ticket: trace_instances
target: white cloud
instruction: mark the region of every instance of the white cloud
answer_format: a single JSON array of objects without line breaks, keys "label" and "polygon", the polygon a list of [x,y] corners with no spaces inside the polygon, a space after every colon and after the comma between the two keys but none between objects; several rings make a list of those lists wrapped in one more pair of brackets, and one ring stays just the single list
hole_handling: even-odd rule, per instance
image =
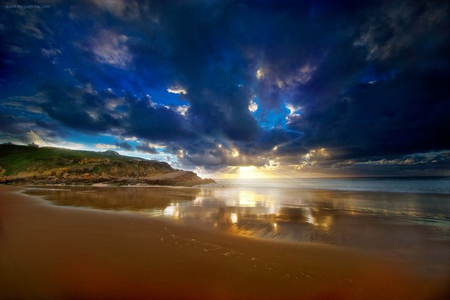
[{"label": "white cloud", "polygon": [[263,78],[264,76],[265,75],[263,70],[261,69],[263,68],[259,68],[256,72],[256,78],[259,80]]},{"label": "white cloud", "polygon": [[296,119],[300,117],[300,113],[299,115],[298,111],[301,110],[301,107],[292,105],[293,104],[287,104],[286,107],[289,111],[289,115],[287,116],[286,117],[287,122],[290,123],[294,121]]},{"label": "white cloud", "polygon": [[250,112],[255,112],[258,108],[257,102],[256,104],[252,99],[249,104],[248,108]]},{"label": "white cloud", "polygon": [[89,116],[90,116],[92,120],[97,121],[99,119],[99,115],[97,111],[93,110],[89,111],[86,111]]},{"label": "white cloud", "polygon": [[29,143],[33,143],[42,147],[56,147],[60,148],[77,149],[87,149],[82,144],[65,141],[61,141],[55,140],[47,136],[46,138],[46,132],[44,132],[40,130],[31,130],[27,133],[26,138]]},{"label": "white cloud", "polygon": [[157,149],[157,148],[162,149],[166,148],[166,145],[162,144],[147,142],[143,142],[139,141],[139,144],[149,147]]},{"label": "white cloud", "polygon": [[100,63],[113,65],[120,68],[124,68],[131,62],[132,58],[127,45],[128,37],[124,35],[117,34],[111,31],[103,29],[99,33],[95,39],[91,39],[91,50],[95,55],[97,59]]},{"label": "white cloud", "polygon": [[56,48],[52,48],[46,49],[47,48],[42,48],[41,51],[42,55],[46,57],[51,59],[52,60],[52,64],[56,64],[57,62],[58,57],[62,52],[62,51]]},{"label": "white cloud", "polygon": [[42,48],[41,51],[42,54],[47,57],[53,58],[62,53],[61,50],[60,50],[56,48],[52,48],[48,49]]},{"label": "white cloud", "polygon": [[178,106],[176,107],[176,111],[180,114],[184,116],[186,116],[186,114],[189,108],[187,105],[181,105],[183,106]]},{"label": "white cloud", "polygon": [[152,101],[152,97],[148,94],[146,94],[144,98],[145,99],[146,99],[148,106],[154,108],[157,106],[157,103],[156,103]]},{"label": "white cloud", "polygon": [[300,109],[300,107],[296,107],[291,104],[287,104],[286,107],[290,112],[289,115],[291,115],[295,113],[296,111]]},{"label": "white cloud", "polygon": [[106,149],[115,149],[119,148],[115,145],[106,144],[98,143],[100,144],[96,144],[95,147],[97,149],[105,150]]},{"label": "white cloud", "polygon": [[28,139],[33,143],[40,146],[45,146],[46,144],[46,142],[34,131],[32,130],[27,133],[27,135]]},{"label": "white cloud", "polygon": [[319,148],[321,149],[315,149],[311,150],[307,153],[301,156],[300,163],[298,166],[299,169],[302,169],[304,167],[311,167],[318,163],[327,159],[331,156],[327,149],[323,148]]},{"label": "white cloud", "polygon": [[55,146],[54,147],[64,148],[80,150],[83,149],[85,150],[86,148],[83,144],[70,142],[65,141],[62,141],[51,144]]},{"label": "white cloud", "polygon": [[107,101],[105,102],[106,108],[110,110],[110,111],[114,111],[118,106],[123,105],[126,103],[124,99],[122,98],[114,97],[110,97],[112,98],[107,98]]},{"label": "white cloud", "polygon": [[179,86],[172,86],[174,87],[169,87],[167,90],[167,92],[175,94],[183,94],[183,95],[187,94],[187,91],[183,88]]}]

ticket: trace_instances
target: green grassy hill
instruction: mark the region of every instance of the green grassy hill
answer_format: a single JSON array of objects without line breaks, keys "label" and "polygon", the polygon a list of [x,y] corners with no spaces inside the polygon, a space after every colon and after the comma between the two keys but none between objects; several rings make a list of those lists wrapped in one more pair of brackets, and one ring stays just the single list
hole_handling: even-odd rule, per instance
[{"label": "green grassy hill", "polygon": [[123,156],[113,151],[100,152],[72,150],[59,148],[45,147],[40,148],[33,146],[23,146],[7,144],[2,144],[0,147],[0,176],[11,176],[15,175],[22,176],[44,175],[45,176],[81,176],[87,174],[102,176],[135,177],[143,177],[173,172],[175,171],[168,163],[133,157]]}]

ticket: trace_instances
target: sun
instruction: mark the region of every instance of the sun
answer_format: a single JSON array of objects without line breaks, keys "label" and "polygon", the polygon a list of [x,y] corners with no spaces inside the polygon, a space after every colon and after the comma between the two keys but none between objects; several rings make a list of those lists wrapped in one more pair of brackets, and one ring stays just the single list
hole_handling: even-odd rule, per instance
[{"label": "sun", "polygon": [[246,166],[244,167],[239,167],[239,173],[238,178],[241,179],[248,179],[265,178],[269,178],[270,176],[265,172],[261,170],[257,167],[253,166]]}]

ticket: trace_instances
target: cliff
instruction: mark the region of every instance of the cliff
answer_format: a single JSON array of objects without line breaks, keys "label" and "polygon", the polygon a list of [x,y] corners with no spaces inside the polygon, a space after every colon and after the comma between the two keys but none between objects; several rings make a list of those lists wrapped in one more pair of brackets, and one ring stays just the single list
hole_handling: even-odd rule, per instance
[{"label": "cliff", "polygon": [[116,152],[112,151],[98,152],[73,150],[49,147],[23,146],[8,144],[1,144],[0,149],[0,184],[68,184],[89,184],[100,183],[126,185],[130,184],[177,185],[189,186],[215,182],[211,179],[202,179],[192,172],[173,169],[170,165],[164,162],[120,155]]}]

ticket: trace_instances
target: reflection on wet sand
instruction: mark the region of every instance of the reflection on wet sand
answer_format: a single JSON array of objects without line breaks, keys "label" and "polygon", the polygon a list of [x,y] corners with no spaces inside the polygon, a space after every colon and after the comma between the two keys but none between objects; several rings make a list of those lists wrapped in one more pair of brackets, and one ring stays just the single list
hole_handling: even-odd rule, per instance
[{"label": "reflection on wet sand", "polygon": [[44,196],[48,200],[58,205],[84,207],[113,210],[151,211],[165,208],[173,201],[187,201],[194,200],[199,192],[199,189],[183,188],[150,187],[142,188],[130,188],[110,187],[106,188],[100,187],[67,187],[63,188],[34,188],[28,189],[27,194],[40,196]]},{"label": "reflection on wet sand", "polygon": [[411,262],[422,272],[433,274],[447,274],[450,267],[450,255],[448,251],[450,236],[448,224],[449,216],[445,214],[448,203],[444,195],[425,195],[359,192],[269,190],[211,189],[205,188],[193,202],[183,202],[173,201],[162,213],[186,224],[214,227],[236,234],[262,238],[278,239],[293,241],[323,243],[355,248],[378,253],[396,259],[401,259]]},{"label": "reflection on wet sand", "polygon": [[[162,214],[163,208],[154,208],[160,211],[160,217],[149,217],[147,213],[118,213],[111,211],[63,208],[34,197],[21,194],[19,188],[6,187],[0,190],[0,217],[2,224],[0,251],[0,299],[267,299],[448,299],[448,274],[441,276],[413,273],[408,265],[399,260],[385,259],[351,249],[313,243],[281,243],[263,239],[248,239],[216,230],[199,230],[192,226],[179,226],[184,219],[181,205],[202,201],[204,205],[211,200],[223,202],[225,191],[208,194],[222,199],[202,199],[206,194],[202,190],[194,200],[180,201],[179,197],[169,204],[173,208],[169,218],[179,218],[173,223]],[[233,227],[242,226],[246,221],[267,222],[273,230],[285,231],[287,224],[319,227],[321,222],[316,216],[315,209],[311,207],[312,220],[306,212],[296,221],[279,218],[280,211],[257,217],[247,217],[242,213],[251,211],[252,207],[242,207],[243,211],[224,206],[217,209],[224,212],[221,217]],[[330,229],[339,223],[337,217],[333,217]],[[86,196],[92,199],[83,203],[93,206],[95,197]],[[279,197],[279,203],[284,208],[286,198]],[[228,191],[230,196],[239,195],[239,191]],[[202,214],[198,214],[199,224],[207,224],[201,222]],[[79,188],[72,193],[80,195]],[[255,203],[259,210],[260,204]]]},{"label": "reflection on wet sand", "polygon": [[413,261],[419,261],[426,272],[448,272],[450,261],[448,246],[450,239],[448,224],[449,216],[445,214],[448,203],[444,195],[422,195],[386,193],[327,191],[287,189],[252,189],[207,187],[201,188],[158,188],[79,188],[39,190],[31,189],[27,193],[43,196],[59,205],[83,206],[106,209],[125,210],[132,210],[171,218],[180,223],[217,229],[235,234],[255,237],[293,241],[323,243],[355,248],[367,251],[374,251],[395,258],[401,258]]}]

